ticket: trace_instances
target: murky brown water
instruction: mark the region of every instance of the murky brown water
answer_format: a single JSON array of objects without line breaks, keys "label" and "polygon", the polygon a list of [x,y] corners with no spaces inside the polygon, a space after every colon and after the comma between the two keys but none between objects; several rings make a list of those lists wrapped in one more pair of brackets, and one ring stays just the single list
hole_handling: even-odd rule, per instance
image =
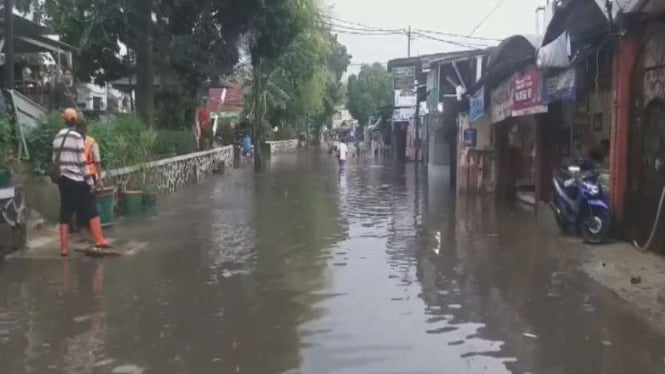
[{"label": "murky brown water", "polygon": [[570,261],[559,258],[557,245],[532,226],[530,213],[498,208],[486,201],[453,198],[444,177],[432,170],[428,178],[411,165],[374,164],[368,161],[350,163],[347,171],[339,175],[333,160],[310,153],[276,159],[268,172],[255,177],[247,172],[236,172],[162,199],[157,217],[125,223],[121,232],[130,239],[150,241],[149,248],[135,256],[117,259],[13,260],[0,268],[0,373],[409,373],[664,373],[665,340],[636,319],[624,304],[577,272]]}]

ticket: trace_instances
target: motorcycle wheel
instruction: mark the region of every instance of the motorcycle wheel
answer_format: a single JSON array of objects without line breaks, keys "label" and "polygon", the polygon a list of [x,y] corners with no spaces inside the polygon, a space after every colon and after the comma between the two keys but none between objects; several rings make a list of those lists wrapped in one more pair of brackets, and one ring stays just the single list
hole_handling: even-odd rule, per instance
[{"label": "motorcycle wheel", "polygon": [[611,220],[609,212],[603,209],[593,208],[591,214],[582,223],[581,231],[585,242],[596,245],[606,243],[609,237],[611,226]]}]

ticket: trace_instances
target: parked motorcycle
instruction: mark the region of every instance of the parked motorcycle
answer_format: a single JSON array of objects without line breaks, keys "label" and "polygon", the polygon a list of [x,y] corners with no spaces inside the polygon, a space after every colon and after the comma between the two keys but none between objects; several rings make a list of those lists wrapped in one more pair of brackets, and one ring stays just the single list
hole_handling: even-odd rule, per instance
[{"label": "parked motorcycle", "polygon": [[560,171],[553,179],[555,190],[555,198],[551,204],[557,223],[564,233],[568,228],[573,227],[581,234],[585,241],[591,244],[599,244],[604,243],[608,240],[611,229],[611,219],[608,206],[603,189],[598,179],[598,174],[589,160],[577,160],[575,165],[570,166],[565,170]]}]

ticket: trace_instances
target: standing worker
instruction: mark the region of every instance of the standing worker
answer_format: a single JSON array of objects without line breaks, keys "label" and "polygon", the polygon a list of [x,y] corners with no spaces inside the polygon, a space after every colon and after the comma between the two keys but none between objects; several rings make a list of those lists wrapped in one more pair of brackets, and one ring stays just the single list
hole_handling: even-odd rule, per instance
[{"label": "standing worker", "polygon": [[[92,179],[93,183],[97,190],[104,188],[102,178],[101,159],[99,146],[95,139],[88,134],[86,121],[80,121],[77,127],[77,130],[84,140],[84,155],[88,168],[88,172]],[[86,217],[82,217],[76,214],[76,227],[80,229],[81,228],[87,226]],[[96,194],[94,194],[94,201],[90,203],[96,204]]]},{"label": "standing worker", "polygon": [[72,108],[68,108],[63,113],[63,119],[68,127],[57,134],[53,142],[53,154],[52,159],[54,163],[58,167],[59,175],[58,183],[60,196],[60,251],[62,256],[68,256],[69,252],[69,225],[75,214],[85,221],[89,221],[89,227],[97,248],[110,248],[104,237],[101,226],[101,221],[97,211],[93,179],[89,172],[88,164],[85,158],[85,142],[83,136],[77,131],[78,119],[78,112]]}]

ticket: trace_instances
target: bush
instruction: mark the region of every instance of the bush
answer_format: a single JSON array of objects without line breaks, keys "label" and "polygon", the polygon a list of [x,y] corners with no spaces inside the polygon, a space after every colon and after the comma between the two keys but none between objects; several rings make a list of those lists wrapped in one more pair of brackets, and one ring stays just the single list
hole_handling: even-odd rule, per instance
[{"label": "bush", "polygon": [[7,166],[6,164],[13,156],[17,144],[15,140],[13,124],[10,117],[3,113],[0,116],[0,166]]},{"label": "bush", "polygon": [[236,131],[233,127],[233,123],[229,120],[223,119],[219,121],[216,135],[217,141],[224,145],[231,145],[236,139]]},{"label": "bush", "polygon": [[65,127],[60,113],[51,113],[39,120],[36,128],[32,130],[26,139],[30,156],[30,166],[34,174],[42,176],[47,174],[49,164],[51,163],[53,148],[53,141],[55,136],[61,129]]},{"label": "bush", "polygon": [[273,140],[281,141],[282,140],[288,140],[295,139],[296,137],[296,131],[293,129],[289,127],[280,127],[277,132],[273,134]]},{"label": "bush", "polygon": [[[155,159],[156,135],[154,131],[149,129],[135,116],[119,116],[110,121],[89,123],[88,133],[96,139],[99,145],[102,158],[103,168],[110,169],[135,165]],[[53,147],[53,140],[58,131],[64,128],[64,123],[59,113],[51,113],[40,120],[37,127],[30,134],[27,140],[30,157],[30,165],[34,174],[39,175],[46,175],[52,157]]]},{"label": "bush", "polygon": [[157,134],[154,154],[159,158],[171,157],[196,152],[197,148],[194,136],[192,132],[188,130],[184,131],[168,130],[159,130],[155,133]]},{"label": "bush", "polygon": [[89,133],[99,144],[103,167],[107,169],[112,169],[136,165],[154,160],[157,140],[157,134],[152,130],[147,128],[139,118],[135,116],[120,116],[109,122],[94,122],[89,125]]}]

